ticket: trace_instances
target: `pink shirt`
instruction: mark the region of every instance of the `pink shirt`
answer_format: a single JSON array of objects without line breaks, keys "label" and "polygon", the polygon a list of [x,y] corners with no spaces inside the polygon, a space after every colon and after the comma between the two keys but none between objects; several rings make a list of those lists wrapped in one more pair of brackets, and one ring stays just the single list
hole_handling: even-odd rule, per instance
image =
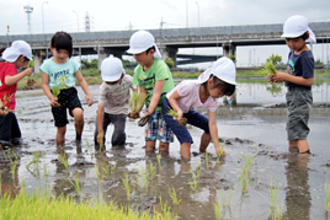
[{"label": "pink shirt", "polygon": [[178,101],[179,106],[185,114],[186,113],[192,109],[196,109],[202,107],[207,108],[210,112],[215,112],[219,104],[216,99],[210,96],[208,98],[204,103],[202,103],[200,98],[199,91],[201,84],[196,80],[184,80],[179,84],[170,92],[167,94],[167,98],[169,98],[171,94],[176,90],[181,98]]}]

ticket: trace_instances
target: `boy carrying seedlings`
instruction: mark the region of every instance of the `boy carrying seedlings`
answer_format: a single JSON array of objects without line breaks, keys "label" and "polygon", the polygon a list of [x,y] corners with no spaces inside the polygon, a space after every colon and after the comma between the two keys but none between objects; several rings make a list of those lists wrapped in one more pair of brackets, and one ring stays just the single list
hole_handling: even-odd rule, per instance
[{"label": "boy carrying seedlings", "polygon": [[[173,136],[171,130],[167,127],[162,114],[162,103],[167,92],[171,91],[174,87],[174,85],[171,73],[167,65],[161,58],[158,48],[155,43],[155,40],[152,34],[146,31],[141,30],[134,33],[130,39],[128,53],[132,54],[139,65],[134,69],[133,83],[139,87],[140,91],[145,91],[148,95],[146,102],[146,113],[141,118],[140,122],[147,121],[147,126],[145,132],[146,152],[152,152],[155,150],[156,140],[160,140],[159,147],[159,152],[168,153],[169,143],[173,141]],[[145,123],[139,123],[141,127]],[[134,118],[138,117],[138,112],[137,114]]]},{"label": "boy carrying seedlings", "polygon": [[99,92],[99,96],[98,100],[99,102],[97,111],[96,126],[94,137],[95,147],[96,150],[105,150],[105,140],[107,128],[110,123],[114,124],[114,129],[111,140],[112,146],[121,146],[125,145],[126,138],[125,129],[126,120],[129,109],[129,105],[130,89],[133,90],[132,77],[126,74],[120,59],[113,57],[108,57],[102,62],[101,67],[101,74],[103,82],[100,87]]},{"label": "boy carrying seedlings", "polygon": [[[4,50],[0,64],[0,149],[2,149],[6,146],[10,146],[14,144],[18,144],[21,137],[21,133],[16,117],[14,113],[16,104],[15,94],[17,90],[17,85],[20,80],[26,76],[30,76],[33,72],[32,68],[27,68],[29,60],[32,60],[32,51],[30,45],[24,41],[18,40],[14,41],[10,47]],[[26,68],[18,74],[17,69],[20,68]]]},{"label": "boy carrying seedlings", "polygon": [[298,15],[288,17],[284,24],[282,37],[285,38],[286,43],[290,49],[287,66],[288,72],[276,72],[269,77],[270,82],[285,82],[288,89],[286,96],[288,111],[287,132],[290,152],[298,152],[301,154],[310,154],[310,147],[307,140],[307,137],[309,133],[308,120],[313,101],[311,86],[312,87],[314,80],[314,59],[311,50],[307,47],[306,42],[316,43],[315,35],[308,26],[308,22],[306,17]]}]

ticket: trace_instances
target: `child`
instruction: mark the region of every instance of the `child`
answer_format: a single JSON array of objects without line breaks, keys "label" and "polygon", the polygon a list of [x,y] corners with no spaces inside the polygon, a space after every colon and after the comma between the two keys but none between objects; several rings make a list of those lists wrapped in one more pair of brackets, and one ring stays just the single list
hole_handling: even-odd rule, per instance
[{"label": "child", "polygon": [[288,73],[278,72],[270,76],[270,82],[285,82],[288,89],[286,96],[288,111],[287,132],[289,144],[289,152],[297,151],[302,154],[310,154],[310,148],[307,139],[309,132],[308,121],[313,100],[311,88],[314,80],[314,60],[313,55],[306,44],[306,40],[314,43],[316,42],[315,35],[308,26],[307,18],[297,15],[289,17],[284,24],[282,37],[284,37],[288,46],[291,50],[288,57]]},{"label": "child", "polygon": [[104,147],[105,139],[107,128],[110,123],[113,123],[114,129],[111,142],[113,146],[121,146],[125,145],[126,138],[125,129],[126,117],[128,113],[129,105],[130,89],[133,89],[132,77],[126,74],[120,59],[113,57],[111,57],[104,60],[101,65],[101,74],[103,82],[100,87],[99,92],[99,101],[97,113],[97,120],[94,138],[95,146],[96,150],[99,150],[100,145]]},{"label": "child", "polygon": [[[186,127],[181,125],[182,118],[186,118],[187,122],[188,123],[204,130],[204,132],[201,138],[200,148],[200,152],[204,152],[212,139],[217,155],[221,156],[225,156],[225,152],[219,147],[218,131],[216,119],[216,110],[219,104],[216,100],[225,95],[230,96],[234,93],[236,83],[235,81],[236,71],[234,63],[229,58],[223,57],[215,62],[212,66],[199,76],[198,80],[184,80],[169,93],[163,103],[163,114],[166,122],[178,139],[181,145],[180,152],[182,159],[190,159],[190,149],[193,142],[192,138]],[[208,117],[194,110],[194,109],[201,107],[206,107],[208,110]],[[177,117],[173,117],[169,115],[169,109],[173,109],[177,112]]]},{"label": "child", "polygon": [[[55,125],[57,128],[56,143],[60,145],[64,144],[66,129],[66,124],[68,123],[67,114],[67,108],[69,111],[70,115],[74,117],[76,134],[76,140],[80,142],[84,124],[83,109],[77,94],[77,90],[75,88],[75,78],[78,80],[83,90],[86,95],[86,99],[88,106],[91,106],[93,102],[88,87],[88,85],[79,69],[79,64],[72,59],[70,59],[72,55],[72,38],[67,32],[57,32],[52,38],[50,48],[53,56],[45,61],[40,67],[42,79],[42,88],[47,97],[49,98]],[[61,90],[59,94],[55,94],[57,90]]]},{"label": "child", "polygon": [[134,69],[133,84],[138,86],[140,90],[147,92],[148,96],[146,102],[147,111],[141,118],[142,121],[148,119],[147,124],[145,141],[146,139],[146,152],[153,152],[155,148],[156,139],[160,140],[159,151],[166,154],[168,152],[169,144],[173,140],[173,136],[171,130],[167,128],[165,121],[164,121],[161,109],[163,100],[167,92],[174,88],[174,85],[171,73],[167,65],[161,58],[158,48],[155,43],[155,40],[151,33],[142,30],[136,32],[131,36],[129,45],[130,45],[129,49],[127,52],[132,54],[139,65]]},{"label": "child", "polygon": [[26,76],[30,76],[33,72],[32,68],[27,68],[19,73],[18,74],[17,69],[23,68],[27,67],[28,63],[32,58],[32,51],[30,45],[24,41],[18,40],[13,42],[11,46],[3,51],[2,60],[0,63],[0,149],[3,149],[5,145],[10,145],[19,143],[21,137],[21,133],[15,114],[14,114],[16,103],[15,95],[17,88],[18,81]]}]

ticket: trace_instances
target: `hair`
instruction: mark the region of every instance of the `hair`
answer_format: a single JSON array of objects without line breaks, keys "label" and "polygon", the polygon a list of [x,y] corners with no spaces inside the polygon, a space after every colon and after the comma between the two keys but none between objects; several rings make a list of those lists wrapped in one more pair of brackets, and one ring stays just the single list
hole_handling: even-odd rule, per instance
[{"label": "hair", "polygon": [[73,48],[72,39],[71,35],[65,32],[56,32],[52,38],[51,41],[51,47],[55,48],[57,50],[63,49],[69,52],[69,57],[73,56],[72,55],[72,52]]},{"label": "hair", "polygon": [[298,38],[302,38],[304,41],[308,39],[309,37],[309,33],[307,30],[305,33],[298,37]]},{"label": "hair", "polygon": [[1,57],[3,53],[6,48],[0,48],[0,57]]},{"label": "hair", "polygon": [[[212,75],[211,74],[210,79],[212,76],[214,86],[212,87],[215,88],[219,88],[222,92],[223,94],[227,96],[231,96],[235,91],[236,86],[232,84],[226,82]],[[206,82],[202,84],[206,87],[207,85],[207,80]]]},{"label": "hair", "polygon": [[153,50],[155,51],[155,46],[153,46],[149,48],[146,50],[147,55],[151,50]]}]

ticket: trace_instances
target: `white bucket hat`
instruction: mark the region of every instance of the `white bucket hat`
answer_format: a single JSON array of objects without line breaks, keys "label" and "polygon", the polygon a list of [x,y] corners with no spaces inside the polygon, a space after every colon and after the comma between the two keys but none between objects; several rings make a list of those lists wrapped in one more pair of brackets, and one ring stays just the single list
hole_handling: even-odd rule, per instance
[{"label": "white bucket hat", "polygon": [[105,59],[104,59],[101,64],[101,73],[102,79],[103,81],[112,82],[119,80],[122,74],[125,73],[122,63],[120,59],[115,57],[109,57]]},{"label": "white bucket hat", "polygon": [[230,59],[226,57],[222,57],[212,64],[212,66],[207,69],[200,75],[198,79],[201,84],[205,82],[209,79],[211,75],[213,75],[223,81],[233,85],[236,85],[236,70],[234,62]]},{"label": "white bucket hat", "polygon": [[159,58],[161,58],[161,55],[159,50],[155,42],[155,40],[153,36],[150,32],[142,30],[136,32],[131,36],[129,44],[129,48],[127,51],[127,53],[133,54],[137,54],[141,53],[154,46],[155,48],[155,50],[154,57]]},{"label": "white bucket hat", "polygon": [[286,38],[294,38],[298,37],[302,35],[306,32],[308,31],[309,33],[309,38],[305,41],[312,43],[316,43],[316,39],[315,35],[308,25],[308,20],[306,17],[299,15],[296,15],[289,17],[285,22],[283,26],[283,33],[281,36],[281,37]]},{"label": "white bucket hat", "polygon": [[2,58],[8,62],[15,62],[19,56],[23,56],[30,60],[32,59],[32,50],[29,44],[26,42],[22,40],[19,40],[12,42],[11,46],[4,51],[2,57]]}]

